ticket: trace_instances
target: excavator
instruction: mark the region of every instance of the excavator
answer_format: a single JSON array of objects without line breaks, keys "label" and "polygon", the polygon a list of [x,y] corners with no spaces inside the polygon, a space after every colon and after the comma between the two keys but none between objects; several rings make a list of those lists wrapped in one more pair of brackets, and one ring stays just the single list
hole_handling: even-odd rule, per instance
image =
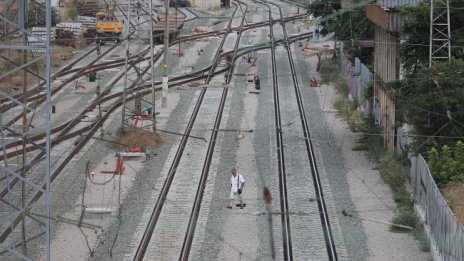
[{"label": "excavator", "polygon": [[110,42],[117,43],[121,41],[121,36],[123,28],[123,22],[117,20],[114,14],[114,5],[110,3],[106,7],[106,12],[100,11],[96,13],[96,23],[97,43]]}]

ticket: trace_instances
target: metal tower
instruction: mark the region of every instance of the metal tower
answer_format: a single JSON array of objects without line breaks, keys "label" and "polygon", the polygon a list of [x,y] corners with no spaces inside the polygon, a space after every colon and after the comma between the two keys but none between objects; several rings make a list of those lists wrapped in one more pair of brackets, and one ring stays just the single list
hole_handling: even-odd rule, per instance
[{"label": "metal tower", "polygon": [[[124,129],[134,117],[140,117],[143,115],[151,116],[153,132],[156,128],[155,102],[155,92],[154,77],[155,79],[154,62],[153,23],[155,21],[153,15],[153,7],[152,0],[148,4],[149,12],[143,12],[141,7],[145,7],[146,3],[135,0],[127,0],[126,31],[127,38],[126,45],[126,57],[124,69],[124,86],[123,103],[121,124],[121,128]],[[152,87],[151,99],[146,99],[138,92],[132,90],[137,87],[144,86],[149,77]],[[149,56],[150,58],[146,61],[138,62],[128,60],[136,55],[140,61]],[[149,52],[143,51],[148,36],[150,45]],[[148,22],[150,26],[144,26]],[[138,44],[133,40],[138,40]],[[136,46],[131,46],[134,42]],[[136,19],[131,19],[136,16]],[[142,107],[143,103],[146,106]]]},{"label": "metal tower", "polygon": [[[50,84],[51,44],[51,0],[40,2],[33,0],[7,0],[0,2],[0,68],[2,72],[0,76],[0,126],[1,134],[0,145],[1,149],[0,180],[0,259],[30,260],[34,258],[50,260],[50,180],[50,137],[51,97]],[[31,97],[41,95],[44,102],[40,103],[28,101]],[[33,142],[30,137],[39,134],[46,134],[41,141]],[[33,251],[36,256],[32,256],[27,246],[32,244],[39,247]],[[31,148],[36,149],[34,153],[25,153]],[[33,30],[33,26],[42,26],[38,29]]]},{"label": "metal tower", "polygon": [[429,57],[429,67],[433,63],[439,61],[449,61],[451,57],[451,52],[450,35],[451,37],[450,28],[449,5],[449,0],[430,0],[430,34]]}]

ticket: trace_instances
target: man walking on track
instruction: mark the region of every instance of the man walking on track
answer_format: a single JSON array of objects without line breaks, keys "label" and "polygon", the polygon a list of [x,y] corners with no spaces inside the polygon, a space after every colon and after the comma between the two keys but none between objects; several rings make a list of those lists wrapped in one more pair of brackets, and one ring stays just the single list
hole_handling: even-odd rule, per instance
[{"label": "man walking on track", "polygon": [[235,197],[237,194],[240,204],[240,209],[243,209],[244,205],[242,197],[243,188],[245,183],[245,181],[242,175],[238,174],[236,169],[234,167],[232,170],[231,182],[231,186],[230,199],[229,204],[227,208],[232,208],[234,203]]}]

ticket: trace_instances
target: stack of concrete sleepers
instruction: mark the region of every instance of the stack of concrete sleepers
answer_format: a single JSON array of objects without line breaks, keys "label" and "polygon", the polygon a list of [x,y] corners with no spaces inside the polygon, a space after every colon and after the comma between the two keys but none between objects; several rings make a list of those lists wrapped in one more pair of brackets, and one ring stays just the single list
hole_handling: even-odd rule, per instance
[{"label": "stack of concrete sleepers", "polygon": [[96,19],[95,17],[85,16],[78,16],[77,19],[77,23],[80,23],[84,29],[84,30],[89,29],[95,29],[96,25]]},{"label": "stack of concrete sleepers", "polygon": [[72,32],[72,38],[76,39],[83,34],[83,24],[81,23],[60,23],[56,25],[56,30]]},{"label": "stack of concrete sleepers", "polygon": [[[33,27],[32,30],[33,35],[28,35],[27,37],[28,45],[35,46],[44,46],[45,44],[47,34],[46,29],[45,27]],[[55,40],[55,30],[53,27],[51,30],[50,40],[53,41]],[[35,52],[40,52],[46,50],[35,50]]]}]

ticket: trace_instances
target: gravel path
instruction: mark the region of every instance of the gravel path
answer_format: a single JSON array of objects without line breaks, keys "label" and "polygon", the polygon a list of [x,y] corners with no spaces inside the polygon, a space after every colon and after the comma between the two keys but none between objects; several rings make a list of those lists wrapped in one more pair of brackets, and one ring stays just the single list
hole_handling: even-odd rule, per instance
[{"label": "gravel path", "polygon": [[[321,111],[325,117],[328,124],[329,130],[333,133],[335,140],[335,145],[339,150],[346,169],[346,177],[349,187],[349,194],[354,204],[355,209],[345,208],[350,213],[356,212],[359,216],[380,221],[390,222],[396,210],[396,206],[390,189],[382,180],[378,171],[374,170],[375,165],[367,159],[364,152],[355,151],[351,150],[356,146],[356,141],[361,135],[352,132],[344,121],[337,117],[332,104],[338,95],[333,86],[324,85],[320,88],[311,90],[317,95],[321,103]],[[420,251],[418,247],[418,242],[414,240],[411,234],[401,233],[394,233],[389,231],[389,226],[381,223],[368,220],[362,220],[361,225],[366,235],[368,252],[366,259],[379,261],[384,260],[432,260],[430,253]],[[346,221],[350,222],[348,217]]]}]

